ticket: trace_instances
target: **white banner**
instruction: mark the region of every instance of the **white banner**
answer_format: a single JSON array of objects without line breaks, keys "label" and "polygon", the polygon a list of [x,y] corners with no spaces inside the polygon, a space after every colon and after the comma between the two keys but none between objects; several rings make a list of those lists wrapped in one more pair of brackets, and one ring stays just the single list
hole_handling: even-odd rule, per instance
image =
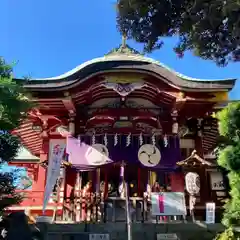
[{"label": "white banner", "polygon": [[185,216],[186,214],[185,196],[183,192],[169,192],[155,193],[155,192],[151,194],[152,211],[152,215],[157,216],[179,216],[177,215]]},{"label": "white banner", "polygon": [[47,179],[45,189],[43,207],[43,214],[45,210],[52,192],[57,180],[60,175],[60,169],[62,160],[66,145],[66,143],[65,139],[51,139],[49,143],[49,156],[48,160]]}]

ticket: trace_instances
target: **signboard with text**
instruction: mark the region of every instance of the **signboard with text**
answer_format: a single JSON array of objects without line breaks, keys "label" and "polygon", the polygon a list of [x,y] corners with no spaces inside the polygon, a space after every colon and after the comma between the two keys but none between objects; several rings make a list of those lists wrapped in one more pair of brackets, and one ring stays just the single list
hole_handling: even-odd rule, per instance
[{"label": "signboard with text", "polygon": [[109,234],[108,233],[106,234],[89,234],[89,240],[109,240],[110,238],[109,239]]},{"label": "signboard with text", "polygon": [[159,234],[161,233],[157,234],[157,240],[178,240],[179,239],[177,235],[178,234],[173,233]]},{"label": "signboard with text", "polygon": [[211,189],[216,191],[220,191],[225,190],[224,182],[223,180],[223,176],[221,172],[211,172],[210,175],[211,185]]},{"label": "signboard with text", "polygon": [[215,203],[206,203],[206,223],[209,224],[214,224],[215,222],[215,207],[216,209]]},{"label": "signboard with text", "polygon": [[186,212],[185,196],[183,192],[163,192],[161,193],[152,193],[151,195],[152,211],[152,215],[157,216],[185,216],[187,211]]}]

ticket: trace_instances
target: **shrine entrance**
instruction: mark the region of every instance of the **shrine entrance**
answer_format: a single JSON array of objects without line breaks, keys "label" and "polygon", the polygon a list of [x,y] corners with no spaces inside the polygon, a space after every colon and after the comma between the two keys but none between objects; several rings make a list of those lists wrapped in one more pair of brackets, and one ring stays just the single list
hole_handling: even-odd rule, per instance
[{"label": "shrine entrance", "polygon": [[[132,197],[142,197],[148,183],[149,179],[148,180],[149,171],[145,168],[140,167],[135,164],[127,163],[125,165],[124,176],[124,180],[128,183],[129,189],[129,196]],[[107,182],[108,186],[108,193],[112,196],[119,196],[119,192],[118,188],[121,183],[122,179],[120,176],[120,168],[121,163],[116,163],[103,168],[101,168],[100,181],[101,182]]]}]

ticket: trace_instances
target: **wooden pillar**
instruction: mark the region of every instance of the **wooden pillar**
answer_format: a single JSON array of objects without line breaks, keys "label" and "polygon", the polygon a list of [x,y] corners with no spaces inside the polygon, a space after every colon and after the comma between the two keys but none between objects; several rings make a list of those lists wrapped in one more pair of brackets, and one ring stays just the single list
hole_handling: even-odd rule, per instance
[{"label": "wooden pillar", "polygon": [[73,136],[75,133],[75,115],[76,114],[73,113],[69,114],[69,121],[68,125],[69,129],[69,131]]},{"label": "wooden pillar", "polygon": [[95,186],[96,193],[99,193],[100,191],[100,178],[101,170],[99,167],[96,171],[96,188]]},{"label": "wooden pillar", "polygon": [[[42,148],[40,152],[40,162],[43,162],[48,161],[49,147],[49,141],[48,137],[43,137],[42,140]],[[39,165],[38,173],[38,184],[39,188],[45,188],[47,175],[47,170],[40,166]],[[39,178],[43,178],[41,179],[39,179]]]},{"label": "wooden pillar", "polygon": [[141,169],[142,168],[138,167],[138,171],[137,182],[137,196],[140,197],[141,197],[142,193],[141,195]]},{"label": "wooden pillar", "polygon": [[106,169],[104,173],[105,173],[104,178],[104,198],[105,200],[108,196],[108,169]]},{"label": "wooden pillar", "polygon": [[198,119],[197,133],[195,139],[195,148],[197,152],[198,155],[203,158],[204,154],[202,142],[202,134],[201,125],[202,119]]},{"label": "wooden pillar", "polygon": [[[43,205],[44,197],[44,193],[47,180],[47,169],[42,166],[38,165],[37,173],[36,190],[42,192],[42,203]],[[49,140],[48,135],[44,133],[45,134],[41,134],[42,140],[42,147],[40,153],[40,162],[43,162],[48,161],[49,149]]]},{"label": "wooden pillar", "polygon": [[75,191],[75,195],[76,197],[74,203],[75,201],[76,211],[76,222],[80,222],[81,220],[81,208],[79,203],[80,195],[81,188],[80,183],[81,185],[81,179],[80,172],[77,172],[76,179]]},{"label": "wooden pillar", "polygon": [[[202,203],[205,207],[205,203],[208,201],[210,192],[209,187],[206,176],[205,169],[204,167],[200,167],[198,170],[198,173],[200,177],[200,198]],[[201,127],[202,119],[198,119],[198,123],[197,130],[198,128],[197,134],[195,140],[195,148],[197,152],[198,155],[204,159],[204,152],[202,142],[202,134]]]}]

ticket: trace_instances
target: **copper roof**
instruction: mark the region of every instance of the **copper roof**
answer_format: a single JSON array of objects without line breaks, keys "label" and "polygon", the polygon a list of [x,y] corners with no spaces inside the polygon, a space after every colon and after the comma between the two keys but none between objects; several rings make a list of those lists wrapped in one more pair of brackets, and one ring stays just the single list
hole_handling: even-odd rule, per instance
[{"label": "copper roof", "polygon": [[74,69],[62,75],[56,77],[43,79],[35,79],[31,80],[15,79],[24,81],[24,85],[27,89],[35,91],[52,91],[52,89],[61,90],[68,89],[84,82],[88,79],[100,73],[119,71],[129,71],[140,72],[156,76],[160,80],[173,85],[177,88],[188,91],[195,90],[207,91],[220,90],[231,90],[234,86],[236,79],[214,80],[206,80],[191,78],[178,73],[161,63],[150,58],[144,56],[127,45],[120,45],[119,47],[112,50],[109,53],[102,57],[93,59],[78,66]]}]

